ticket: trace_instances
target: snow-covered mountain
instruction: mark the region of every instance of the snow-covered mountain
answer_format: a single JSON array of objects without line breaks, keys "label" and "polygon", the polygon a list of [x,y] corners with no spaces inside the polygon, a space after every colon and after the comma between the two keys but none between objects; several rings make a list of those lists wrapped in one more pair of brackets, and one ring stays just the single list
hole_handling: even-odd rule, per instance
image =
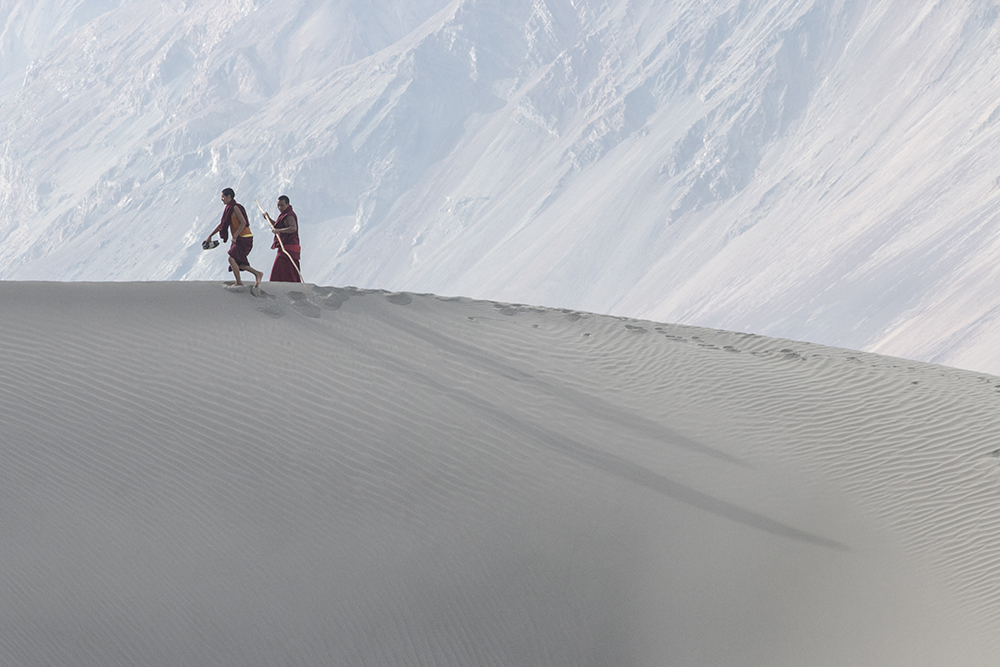
[{"label": "snow-covered mountain", "polygon": [[[0,1],[0,259],[0,278],[78,280],[210,279],[225,274],[221,252],[204,253],[199,245],[220,216],[219,190],[230,185],[252,210],[255,198],[273,211],[276,195],[287,193],[300,216],[306,280],[534,303],[761,333],[898,355],[1000,373],[1000,312],[997,215],[1000,175],[990,162],[1000,138],[1000,4],[994,0],[494,0],[360,0]],[[259,226],[255,265],[269,269],[267,239]]]}]

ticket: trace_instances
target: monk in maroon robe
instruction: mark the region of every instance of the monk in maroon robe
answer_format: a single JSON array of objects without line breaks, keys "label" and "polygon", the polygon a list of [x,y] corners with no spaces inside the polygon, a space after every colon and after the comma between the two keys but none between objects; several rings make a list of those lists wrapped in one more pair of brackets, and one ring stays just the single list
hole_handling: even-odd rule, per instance
[{"label": "monk in maroon robe", "polygon": [[298,232],[297,217],[293,210],[289,199],[285,194],[278,198],[277,204],[280,214],[277,220],[272,220],[266,211],[263,215],[271,224],[275,238],[271,247],[278,250],[269,279],[273,282],[303,282],[300,267],[300,245]]},{"label": "monk in maroon robe", "polygon": [[240,271],[247,271],[255,276],[255,284],[251,291],[258,295],[263,273],[249,266],[248,255],[253,245],[253,235],[250,230],[245,208],[235,201],[235,193],[231,188],[227,188],[222,191],[222,201],[226,206],[220,222],[206,240],[209,245],[213,237],[217,232],[224,243],[227,239],[231,230],[233,239],[229,252],[229,270],[234,273],[236,285],[242,285]]}]

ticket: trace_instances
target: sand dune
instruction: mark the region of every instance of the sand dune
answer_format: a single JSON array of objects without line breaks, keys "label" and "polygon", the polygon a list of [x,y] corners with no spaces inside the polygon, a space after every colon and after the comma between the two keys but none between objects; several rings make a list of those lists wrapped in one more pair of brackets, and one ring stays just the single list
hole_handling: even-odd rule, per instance
[{"label": "sand dune", "polygon": [[1000,606],[1000,379],[937,366],[777,339],[518,305],[339,288],[265,284],[265,298],[229,292],[216,283],[69,284],[0,282],[0,665],[39,665],[994,665]]}]

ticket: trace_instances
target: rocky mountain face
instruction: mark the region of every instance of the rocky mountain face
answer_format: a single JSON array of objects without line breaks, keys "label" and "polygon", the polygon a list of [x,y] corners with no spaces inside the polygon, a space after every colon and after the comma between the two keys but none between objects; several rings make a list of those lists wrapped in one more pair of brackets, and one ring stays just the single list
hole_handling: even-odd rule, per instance
[{"label": "rocky mountain face", "polygon": [[[220,189],[231,186],[252,212],[254,198],[275,213],[274,198],[287,193],[301,219],[304,273],[310,282],[451,294],[580,309],[768,334],[1000,372],[997,215],[1000,175],[991,163],[999,138],[1000,4],[993,0],[384,0],[285,0],[0,2],[0,181],[0,280],[97,280],[215,279],[224,274],[220,253],[202,252],[200,244],[221,215]],[[270,268],[269,236],[260,224],[254,265]]]}]

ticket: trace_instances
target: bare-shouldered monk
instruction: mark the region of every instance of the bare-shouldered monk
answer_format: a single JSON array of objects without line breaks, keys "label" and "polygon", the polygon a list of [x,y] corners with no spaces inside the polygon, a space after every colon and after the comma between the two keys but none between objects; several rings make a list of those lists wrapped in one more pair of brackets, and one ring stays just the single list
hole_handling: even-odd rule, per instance
[{"label": "bare-shouldered monk", "polygon": [[229,252],[229,270],[234,273],[236,285],[242,285],[240,271],[247,271],[255,275],[255,284],[251,291],[254,295],[258,295],[263,273],[251,267],[248,260],[248,256],[253,246],[253,235],[250,230],[247,215],[243,206],[235,201],[235,191],[231,188],[227,188],[222,191],[221,198],[226,207],[219,224],[205,241],[210,243],[214,234],[219,233],[222,241],[226,241],[231,230],[232,242]]}]

